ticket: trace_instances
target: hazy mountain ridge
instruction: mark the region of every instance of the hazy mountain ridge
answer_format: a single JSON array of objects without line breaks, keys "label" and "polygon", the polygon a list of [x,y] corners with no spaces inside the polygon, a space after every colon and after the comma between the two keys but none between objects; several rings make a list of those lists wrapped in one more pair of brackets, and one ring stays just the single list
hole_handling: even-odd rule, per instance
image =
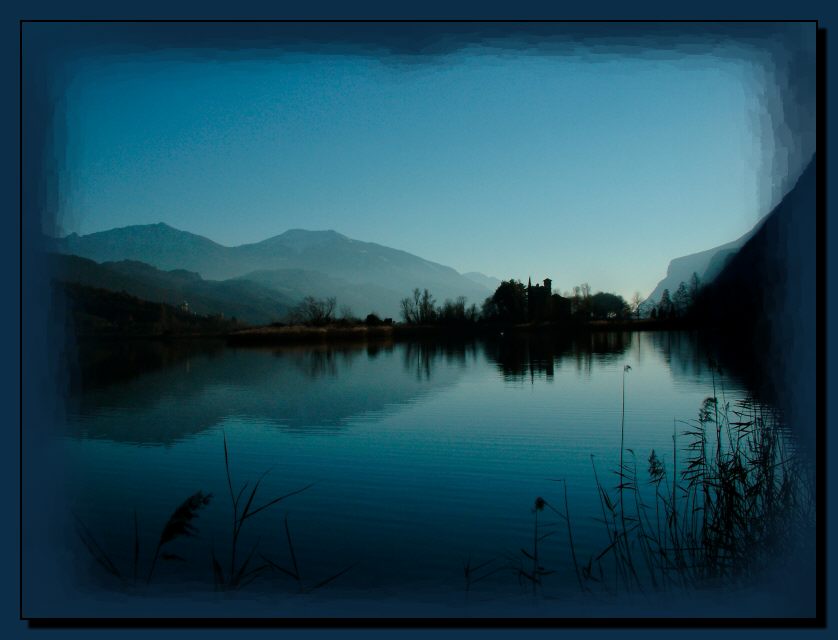
[{"label": "hazy mountain ridge", "polygon": [[[254,273],[281,270],[298,270],[317,273],[353,285],[362,285],[361,289],[344,288],[344,296],[353,301],[338,304],[349,304],[358,315],[374,311],[397,318],[400,299],[410,294],[413,288],[428,288],[438,302],[463,295],[479,306],[494,290],[460,274],[452,268],[429,261],[404,251],[372,243],[351,239],[334,231],[310,231],[294,229],[257,243],[226,247],[200,236],[160,223],[120,228],[82,236],[72,235],[51,241],[56,252],[78,255],[99,262],[130,260],[144,262],[162,270],[183,269],[198,273],[204,280],[221,280],[240,279]],[[362,292],[376,293],[370,304],[364,304]],[[294,288],[293,283],[285,282],[279,287]]]},{"label": "hazy mountain ridge", "polygon": [[488,276],[479,272],[468,272],[461,275],[476,283],[489,289],[494,292],[501,283],[501,280],[493,276]]},{"label": "hazy mountain ridge", "polygon": [[711,249],[672,259],[668,265],[666,275],[657,285],[653,291],[643,303],[643,307],[651,308],[652,304],[658,303],[664,290],[669,289],[671,296],[675,293],[681,282],[689,283],[693,273],[697,273],[702,283],[707,283],[713,280],[720,272],[728,261],[745,243],[756,231],[762,223],[764,218],[755,227],[739,238],[735,240]]},{"label": "hazy mountain ridge", "polygon": [[668,266],[666,275],[642,304],[642,308],[648,311],[659,302],[664,289],[669,289],[671,295],[675,293],[681,282],[689,283],[693,273],[697,273],[703,285],[708,285],[720,277],[734,261],[738,261],[739,271],[743,269],[739,256],[752,239],[764,233],[763,229],[770,219],[775,219],[769,227],[775,227],[780,224],[776,219],[783,218],[785,226],[791,224],[792,211],[800,211],[802,207],[801,202],[806,198],[814,198],[815,182],[814,174],[815,158],[813,157],[791,189],[774,209],[763,217],[747,232],[737,239],[717,247],[671,260]]},{"label": "hazy mountain ridge", "polygon": [[335,297],[337,301],[337,314],[342,315],[342,307],[347,306],[354,314],[362,319],[369,313],[375,313],[382,317],[398,318],[398,301],[406,294],[371,284],[356,284],[315,271],[296,269],[276,269],[255,271],[234,280],[243,282],[249,281],[281,293],[295,300],[300,300],[307,295],[322,298]]},{"label": "hazy mountain ridge", "polygon": [[738,320],[751,317],[778,318],[789,318],[802,309],[808,322],[814,319],[815,283],[815,221],[816,191],[815,160],[814,157],[793,188],[763,221],[759,228],[737,253],[730,258],[707,291],[708,296],[721,300],[731,307],[724,310],[724,314]]},{"label": "hazy mountain ridge", "polygon": [[733,334],[750,352],[746,358],[751,368],[755,363],[768,377],[763,393],[766,397],[778,399],[790,426],[806,438],[809,446],[814,446],[818,422],[816,418],[816,393],[817,327],[818,305],[825,305],[825,290],[818,291],[817,253],[817,194],[816,157],[813,158],[792,189],[771,212],[757,231],[730,260],[714,281],[701,292],[698,311],[704,324],[720,327]]},{"label": "hazy mountain ridge", "polygon": [[199,274],[183,270],[163,271],[142,262],[125,260],[118,262],[97,263],[92,260],[72,255],[50,254],[48,258],[51,275],[55,280],[118,292],[124,292],[143,300],[177,306],[187,301],[190,310],[200,315],[213,315],[222,314],[228,318],[235,317],[250,324],[263,324],[282,319],[297,301],[285,295],[251,281],[210,281],[202,279]]}]

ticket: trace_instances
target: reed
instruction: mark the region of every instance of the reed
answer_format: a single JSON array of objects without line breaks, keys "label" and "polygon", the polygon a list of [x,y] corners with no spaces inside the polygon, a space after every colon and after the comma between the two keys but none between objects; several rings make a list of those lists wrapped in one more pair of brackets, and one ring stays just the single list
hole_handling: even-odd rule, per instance
[{"label": "reed", "polygon": [[260,555],[266,566],[279,573],[292,578],[296,582],[299,593],[308,593],[324,587],[336,580],[356,566],[353,564],[349,565],[336,573],[313,584],[307,584],[302,575],[294,547],[287,516],[285,517],[285,530],[291,564],[291,568],[286,568],[264,555]]},{"label": "reed", "polygon": [[250,582],[270,567],[266,562],[249,570],[250,564],[256,553],[259,541],[254,544],[242,563],[237,564],[237,552],[239,540],[245,523],[259,513],[278,504],[286,499],[303,492],[312,487],[313,483],[301,488],[271,499],[257,507],[252,506],[261,483],[270,470],[266,471],[256,480],[243,507],[239,507],[249,483],[245,482],[238,491],[234,492],[233,483],[230,467],[230,457],[226,437],[223,433],[224,458],[226,477],[232,505],[232,528],[229,573],[226,577],[213,552],[213,573],[216,587],[229,588],[237,588],[243,585],[243,581]]},{"label": "reed", "polygon": [[[192,521],[198,517],[199,511],[210,503],[212,495],[197,491],[176,508],[165,524],[158,540],[145,582],[150,583],[159,560],[185,562],[184,558],[176,554],[168,552],[165,548],[169,543],[179,538],[196,536],[198,532]],[[78,516],[74,514],[78,536],[96,562],[111,575],[123,581],[128,581],[125,574],[121,572],[87,527]],[[140,560],[139,525],[136,509],[133,514],[133,535],[131,580],[135,585],[138,579]]]},{"label": "reed", "polygon": [[796,451],[793,439],[778,412],[750,398],[731,403],[716,396],[719,369],[713,369],[713,394],[702,402],[696,420],[673,422],[671,470],[664,457],[653,450],[647,456],[646,482],[639,477],[636,453],[626,444],[625,401],[625,374],[631,369],[626,365],[623,375],[619,468],[614,471],[619,483],[611,490],[602,484],[592,455],[592,465],[606,543],[580,567],[573,537],[565,484],[564,513],[542,498],[536,499],[532,550],[521,550],[533,568],[518,572],[537,589],[545,572],[542,558],[539,513],[546,507],[567,523],[568,544],[577,581],[583,592],[604,591],[608,593],[687,590],[723,585],[753,585],[781,555],[792,553],[799,541],[799,532],[814,528],[812,471]]},{"label": "reed", "polygon": [[[259,540],[254,543],[242,561],[237,558],[241,536],[245,523],[258,514],[310,488],[312,484],[276,497],[255,506],[256,495],[268,471],[259,476],[244,500],[249,482],[245,482],[236,493],[233,489],[233,482],[230,466],[230,455],[225,433],[223,439],[225,471],[232,504],[232,529],[229,567],[226,575],[213,545],[210,550],[211,568],[215,589],[235,589],[248,584],[267,570],[278,567],[259,553],[264,562],[255,566],[253,562],[257,555]],[[174,510],[164,526],[157,542],[145,581],[148,585],[153,577],[159,561],[186,562],[185,558],[168,550],[169,544],[177,539],[195,537],[198,531],[193,521],[198,517],[200,512],[210,504],[213,495],[198,491],[189,497]],[[122,581],[126,581],[126,574],[120,570],[80,518],[76,515],[76,530],[83,544],[93,558],[106,572]],[[135,509],[133,515],[132,578],[136,584],[140,564],[140,540],[138,516]],[[287,538],[293,561],[294,575],[301,580],[286,517],[285,527]],[[351,566],[307,588],[311,590],[325,586],[351,569]]]},{"label": "reed", "polygon": [[620,505],[620,519],[612,518],[607,552],[613,556],[625,585],[629,574],[640,585],[640,577],[627,550],[632,547],[644,560],[643,581],[653,588],[688,588],[727,584],[753,584],[778,557],[794,549],[799,531],[814,526],[812,489],[808,484],[809,470],[790,447],[791,440],[778,415],[768,408],[749,399],[722,406],[714,396],[703,402],[697,420],[686,423],[681,435],[686,456],[680,471],[676,466],[677,446],[673,445],[672,472],[667,474],[665,462],[653,451],[649,454],[648,477],[654,488],[654,522],[650,518],[635,478],[622,469],[620,491],[630,491],[635,495],[636,513],[630,518]]},{"label": "reed", "polygon": [[[198,517],[198,512],[210,503],[211,494],[204,494],[199,490],[182,503],[172,514],[163,529],[156,548],[146,582],[150,582],[158,559],[164,546],[175,539],[182,537],[191,537],[197,534],[197,530],[191,521]],[[163,551],[162,556],[165,560],[183,561],[183,557]],[[135,565],[138,554],[138,542],[135,542]]]}]

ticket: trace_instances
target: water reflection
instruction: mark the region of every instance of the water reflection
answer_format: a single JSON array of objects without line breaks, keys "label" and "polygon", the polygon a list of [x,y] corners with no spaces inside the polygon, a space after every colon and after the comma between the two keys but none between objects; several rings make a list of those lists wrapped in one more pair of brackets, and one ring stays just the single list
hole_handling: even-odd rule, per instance
[{"label": "water reflection", "polygon": [[424,340],[426,341],[409,342],[402,345],[404,354],[403,359],[405,370],[413,374],[417,380],[430,380],[438,364],[442,362],[449,366],[455,365],[461,368],[465,366],[468,361],[472,361],[476,358],[478,346],[476,340],[454,340],[444,341]]},{"label": "water reflection", "polygon": [[[166,344],[114,344],[114,354],[98,356],[94,364],[86,363],[84,370],[97,369],[95,374],[76,384],[68,403],[70,435],[138,444],[172,444],[206,430],[231,417],[256,420],[293,433],[339,432],[348,421],[370,414],[381,414],[394,406],[412,403],[421,395],[452,385],[462,372],[455,368],[434,368],[434,357],[427,356],[427,375],[417,378],[399,364],[399,358],[377,356],[393,352],[393,344],[376,347],[311,345],[268,349],[175,350],[164,359],[153,355],[165,352]],[[136,363],[132,376],[106,382],[110,365],[125,373]],[[107,350],[107,346],[100,346],[97,354]]]},{"label": "water reflection", "polygon": [[639,363],[649,354],[663,360],[676,382],[705,384],[710,377],[709,361],[725,361],[708,338],[689,332],[602,332],[577,335],[545,334],[509,335],[481,341],[463,340],[284,346],[280,348],[227,348],[221,343],[144,341],[87,345],[80,349],[69,405],[71,435],[140,444],[169,444],[191,437],[232,417],[254,420],[295,433],[339,433],[351,421],[367,415],[378,415],[416,401],[420,396],[450,387],[475,363],[483,360],[506,380],[552,380],[563,367],[589,378],[595,369],[627,359]]},{"label": "water reflection", "polygon": [[549,380],[562,365],[572,363],[578,372],[590,376],[595,365],[619,361],[631,346],[634,334],[627,332],[599,332],[584,334],[565,334],[543,333],[510,335],[487,341],[485,346],[488,357],[495,362],[506,380],[520,380],[526,378],[544,377]]},{"label": "water reflection", "polygon": [[[609,545],[601,521],[601,501],[593,460],[605,486],[613,489],[620,457],[622,363],[632,363],[625,444],[637,451],[645,492],[657,489],[646,482],[645,459],[653,449],[671,470],[687,461],[687,449],[673,451],[673,418],[690,418],[710,391],[708,360],[712,344],[694,334],[604,332],[599,334],[502,336],[489,340],[286,346],[281,348],[224,348],[140,343],[96,351],[93,382],[75,386],[68,449],[76,476],[70,490],[89,529],[111,535],[108,548],[123,554],[120,566],[130,566],[133,540],[132,509],[139,513],[143,550],[155,548],[158,531],[141,523],[166,521],[175,505],[199,489],[220,497],[201,517],[201,540],[196,540],[189,567],[170,565],[171,575],[210,580],[208,559],[215,541],[229,539],[229,510],[221,497],[228,493],[221,433],[206,431],[219,424],[231,446],[234,476],[242,482],[268,469],[281,469],[266,480],[265,495],[280,494],[316,480],[316,488],[289,503],[295,543],[309,576],[326,576],[354,561],[356,567],[335,586],[354,596],[380,589],[413,597],[430,586],[461,584],[463,563],[517,555],[533,538],[533,498],[562,499],[551,478],[564,479],[575,540],[583,562]],[[284,510],[266,511],[250,532],[268,558],[286,558]],[[541,554],[561,590],[569,579],[575,592],[574,571],[564,536],[544,537]],[[486,595],[515,593],[516,581],[500,574],[480,585]],[[120,370],[119,379],[107,380],[110,365]],[[87,438],[107,439],[117,444],[90,442]]]},{"label": "water reflection", "polygon": [[69,344],[66,355],[71,393],[78,393],[93,389],[100,389],[124,383],[147,373],[182,366],[188,371],[191,360],[197,357],[210,359],[220,356],[227,347],[223,340],[138,340],[117,340],[85,341],[79,344]]}]

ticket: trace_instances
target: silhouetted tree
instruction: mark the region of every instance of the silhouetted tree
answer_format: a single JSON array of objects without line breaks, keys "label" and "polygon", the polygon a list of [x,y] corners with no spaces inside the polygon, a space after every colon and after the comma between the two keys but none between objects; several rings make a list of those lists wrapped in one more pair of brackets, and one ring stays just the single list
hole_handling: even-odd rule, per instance
[{"label": "silhouetted tree", "polygon": [[439,312],[439,322],[447,324],[461,324],[465,322],[466,309],[465,305],[466,301],[465,297],[460,296],[454,301],[446,298]]},{"label": "silhouetted tree", "polygon": [[549,308],[550,310],[549,318],[552,320],[561,322],[569,319],[571,315],[571,309],[572,303],[569,296],[562,296],[558,294],[552,294]]},{"label": "silhouetted tree", "polygon": [[401,313],[404,322],[410,324],[427,324],[435,321],[437,315],[434,298],[426,288],[422,293],[418,288],[415,288],[411,297],[404,298],[400,301]]},{"label": "silhouetted tree", "polygon": [[627,317],[630,312],[629,306],[621,296],[611,293],[599,292],[590,297],[591,316],[596,319],[619,319]]},{"label": "silhouetted tree", "polygon": [[687,287],[686,283],[682,281],[679,286],[673,298],[674,315],[681,317],[686,314],[691,304],[691,297]]},{"label": "silhouetted tree", "polygon": [[665,289],[662,293],[660,301],[658,305],[658,316],[660,319],[671,317],[673,310],[673,304],[670,295],[669,289]]},{"label": "silhouetted tree", "polygon": [[575,316],[581,319],[586,320],[590,319],[592,314],[591,301],[591,289],[589,283],[584,283],[573,288],[573,296],[571,299],[571,313]]},{"label": "silhouetted tree", "polygon": [[701,281],[697,273],[693,272],[690,280],[689,287],[689,291],[691,299],[689,304],[693,304],[697,299],[699,291],[701,287]]},{"label": "silhouetted tree", "polygon": [[630,304],[631,310],[637,320],[640,318],[640,313],[643,300],[642,296],[639,291],[635,291],[632,296]]},{"label": "silhouetted tree", "polygon": [[401,313],[403,321],[409,324],[415,324],[419,323],[419,313],[418,309],[421,296],[420,290],[415,288],[411,297],[404,298],[400,301]]},{"label": "silhouetted tree", "polygon": [[479,320],[479,312],[475,304],[466,307],[467,298],[463,296],[459,296],[454,302],[447,298],[437,313],[437,321],[443,324],[456,325],[473,324]]},{"label": "silhouetted tree", "polygon": [[483,314],[486,320],[510,323],[522,323],[527,321],[527,293],[525,285],[518,280],[502,281],[493,295],[484,302],[483,309]]},{"label": "silhouetted tree", "polygon": [[428,289],[424,289],[418,305],[419,321],[422,324],[427,324],[432,323],[436,320],[437,314],[435,306],[435,301],[433,297],[429,292]]},{"label": "silhouetted tree", "polygon": [[330,297],[323,299],[315,298],[311,296],[306,296],[290,313],[291,321],[309,325],[320,325],[327,324],[333,320],[333,316],[336,304],[336,297]]},{"label": "silhouetted tree", "polygon": [[378,326],[382,324],[382,320],[378,315],[374,313],[369,313],[366,317],[364,321],[365,324],[371,326]]}]

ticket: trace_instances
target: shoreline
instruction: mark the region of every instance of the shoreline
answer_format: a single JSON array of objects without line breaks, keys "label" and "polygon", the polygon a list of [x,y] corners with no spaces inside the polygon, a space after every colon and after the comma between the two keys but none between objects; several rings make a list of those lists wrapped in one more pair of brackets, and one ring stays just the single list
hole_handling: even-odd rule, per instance
[{"label": "shoreline", "polygon": [[121,334],[117,333],[83,334],[75,336],[79,342],[98,341],[188,341],[203,340],[222,341],[231,346],[300,343],[391,341],[419,339],[457,339],[492,338],[517,335],[576,334],[622,331],[714,330],[714,327],[703,327],[695,323],[667,320],[632,320],[628,321],[591,321],[585,324],[549,323],[509,325],[495,325],[481,324],[468,326],[395,324],[391,325],[340,325],[314,326],[298,325],[250,327],[227,332],[189,333]]}]

